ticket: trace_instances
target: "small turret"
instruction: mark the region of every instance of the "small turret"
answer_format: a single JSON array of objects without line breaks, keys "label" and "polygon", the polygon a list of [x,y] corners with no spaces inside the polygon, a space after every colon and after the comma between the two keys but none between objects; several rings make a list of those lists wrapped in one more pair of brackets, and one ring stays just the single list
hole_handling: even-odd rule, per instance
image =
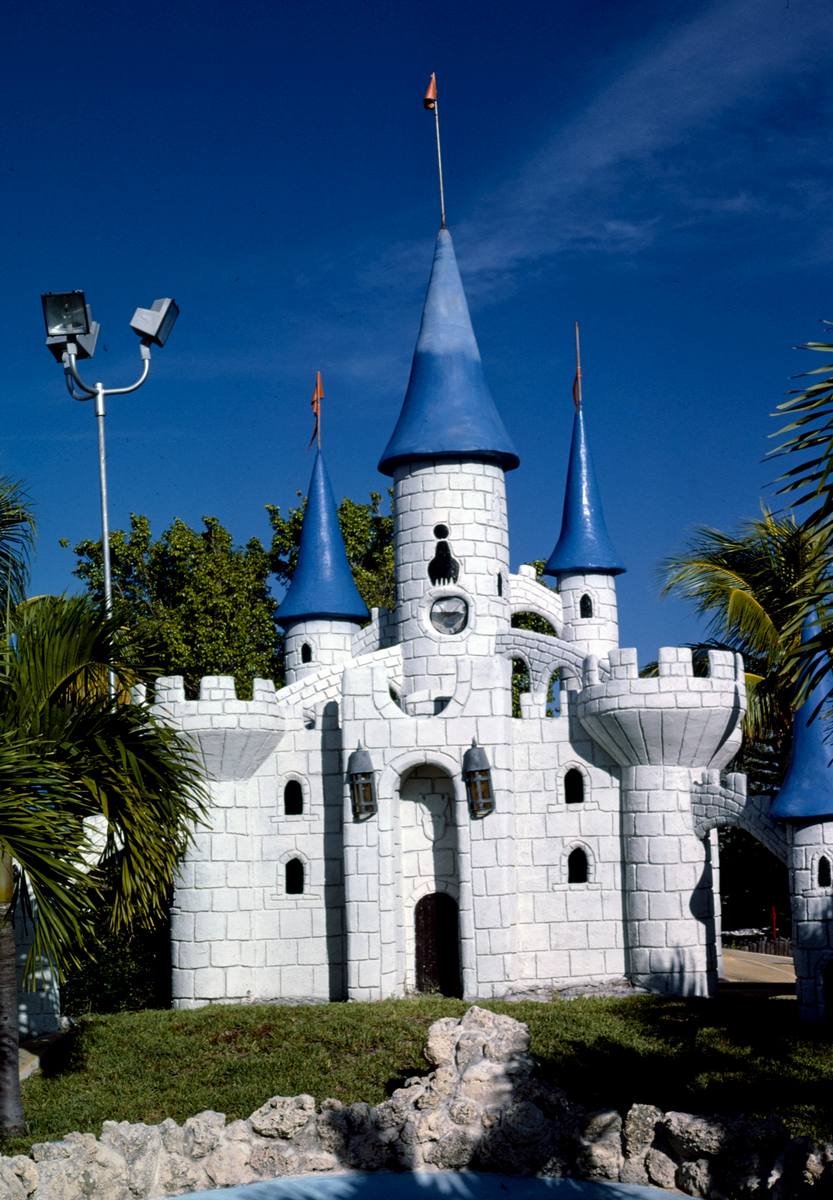
[{"label": "small turret", "polygon": [[350,569],[338,520],[336,503],[320,450],[316,454],[310,482],[297,562],[291,583],[279,608],[277,619],[286,628],[286,677],[289,684],[322,666],[329,666],[350,658],[352,638],[357,626],[369,618],[367,609],[358,592]]},{"label": "small turret", "polygon": [[397,424],[380,461],[378,469],[394,477],[394,537],[398,636],[403,648],[404,694],[426,693],[420,703],[432,712],[432,702],[453,694],[459,656],[493,658],[496,634],[509,627],[508,583],[509,571],[508,529],[504,472],[519,465],[519,459],[495,406],[484,375],[449,231],[441,228],[437,236],[433,264],[407,390]]},{"label": "small turret", "polygon": [[562,636],[585,652],[603,656],[618,645],[618,613],[614,577],[625,570],[611,542],[604,518],[600,496],[586,435],[583,408],[579,402],[574,417],[561,529],[560,535],[544,569],[544,574],[555,576],[563,605],[564,623]]}]

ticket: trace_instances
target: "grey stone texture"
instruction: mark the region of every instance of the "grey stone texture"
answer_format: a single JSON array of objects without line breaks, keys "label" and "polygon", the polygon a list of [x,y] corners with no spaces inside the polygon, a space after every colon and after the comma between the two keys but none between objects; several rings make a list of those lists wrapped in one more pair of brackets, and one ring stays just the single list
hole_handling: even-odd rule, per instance
[{"label": "grey stone texture", "polygon": [[179,1125],[169,1119],[156,1126],[105,1121],[100,1138],[76,1131],[59,1142],[35,1144],[30,1155],[0,1158],[0,1193],[4,1200],[159,1200],[197,1190],[338,1170],[471,1170],[647,1184],[709,1200],[796,1200],[805,1195],[827,1196],[833,1186],[833,1145],[788,1138],[778,1123],[707,1117],[634,1104],[624,1115],[613,1109],[586,1112],[554,1084],[541,1078],[529,1051],[528,1027],[509,1017],[472,1006],[461,1019],[443,1018],[430,1027],[425,1052],[430,1072],[411,1078],[379,1106],[326,1100],[317,1105],[312,1096],[271,1097],[245,1120],[228,1122],[222,1113],[205,1110]]}]

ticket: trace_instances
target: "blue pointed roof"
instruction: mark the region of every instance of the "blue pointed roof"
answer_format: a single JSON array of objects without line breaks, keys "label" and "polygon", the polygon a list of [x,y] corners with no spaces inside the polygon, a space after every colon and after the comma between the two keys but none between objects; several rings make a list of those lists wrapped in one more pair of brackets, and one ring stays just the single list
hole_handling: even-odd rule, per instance
[{"label": "blue pointed roof", "polygon": [[587,441],[584,422],[583,408],[579,405],[574,417],[563,511],[561,533],[544,569],[544,574],[553,575],[566,572],[598,572],[615,575],[625,570],[612,544],[604,519],[599,490]]},{"label": "blue pointed roof", "polygon": [[311,477],[296,566],[291,582],[277,613],[277,620],[285,625],[304,619],[338,619],[360,622],[368,618],[368,611],[357,590],[348,561],[338,520],[336,503],[321,452],[317,451]]},{"label": "blue pointed roof", "polygon": [[431,458],[450,459],[471,458],[495,462],[505,470],[517,468],[520,460],[498,412],[486,382],[450,234],[444,227],[437,235],[433,264],[407,390],[398,422],[378,465],[380,471],[391,476],[397,465],[417,459]]},{"label": "blue pointed roof", "polygon": [[[833,769],[831,765],[833,746],[825,740],[825,731],[828,727],[819,713],[814,720],[810,719],[833,685],[833,678],[828,670],[795,715],[793,721],[793,741],[789,767],[782,786],[770,808],[770,816],[779,819],[806,819],[833,817]],[[818,620],[814,617],[805,622],[802,637],[805,642],[819,631]]]}]

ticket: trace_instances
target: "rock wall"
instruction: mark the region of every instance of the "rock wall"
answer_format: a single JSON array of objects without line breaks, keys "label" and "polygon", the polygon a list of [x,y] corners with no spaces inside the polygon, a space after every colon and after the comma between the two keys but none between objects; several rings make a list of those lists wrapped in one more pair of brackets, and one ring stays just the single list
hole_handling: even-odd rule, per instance
[{"label": "rock wall", "polygon": [[527,1026],[474,1006],[461,1019],[443,1018],[430,1027],[425,1054],[433,1069],[427,1076],[412,1078],[379,1106],[324,1100],[318,1109],[312,1096],[273,1097],[247,1119],[227,1123],[224,1114],[209,1111],[190,1118],[181,1126],[169,1119],[156,1126],[105,1121],[100,1138],[74,1132],[61,1141],[34,1145],[30,1156],[0,1158],[0,1196],[5,1200],[157,1200],[201,1189],[339,1169],[468,1169],[650,1184],[713,1200],[792,1200],[833,1195],[833,1145],[813,1145],[803,1139],[789,1139],[779,1123],[713,1119],[634,1104],[624,1117],[615,1110],[588,1112],[571,1102],[564,1092],[540,1079],[530,1055]]}]

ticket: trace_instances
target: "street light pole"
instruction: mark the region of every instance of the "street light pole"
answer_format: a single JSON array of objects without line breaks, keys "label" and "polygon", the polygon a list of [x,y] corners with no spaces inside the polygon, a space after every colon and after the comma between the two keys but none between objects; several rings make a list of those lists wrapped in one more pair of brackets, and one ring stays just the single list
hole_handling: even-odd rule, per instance
[{"label": "street light pole", "polygon": [[[105,396],[129,394],[139,389],[148,377],[151,356],[150,345],[143,342],[139,348],[143,361],[143,369],[138,379],[131,385],[120,388],[106,388],[100,381],[91,386],[82,380],[77,367],[77,351],[73,343],[69,343],[62,357],[67,388],[73,399],[83,401],[94,398],[94,411],[97,423],[102,537],[102,552],[104,587],[104,605],[106,618],[110,619],[113,613],[111,564],[109,541],[109,509],[108,505],[105,421],[106,411]],[[84,394],[77,394],[76,387]]]},{"label": "street light pole", "polygon": [[[131,393],[139,389],[147,379],[150,367],[151,345],[164,346],[179,314],[177,303],[169,298],[154,301],[150,309],[137,309],[131,321],[131,327],[140,337],[141,373],[133,383],[125,387],[107,388],[99,381],[92,385],[85,383],[78,370],[78,359],[93,358],[99,327],[92,319],[83,292],[43,294],[42,301],[47,334],[47,345],[54,357],[62,362],[66,385],[71,397],[79,401],[94,399],[94,412],[97,424],[102,540],[102,555],[105,617],[110,621],[113,615],[112,578],[109,539],[109,519],[105,427],[106,397]],[[115,695],[115,677],[111,668],[108,672],[110,696]]]}]

